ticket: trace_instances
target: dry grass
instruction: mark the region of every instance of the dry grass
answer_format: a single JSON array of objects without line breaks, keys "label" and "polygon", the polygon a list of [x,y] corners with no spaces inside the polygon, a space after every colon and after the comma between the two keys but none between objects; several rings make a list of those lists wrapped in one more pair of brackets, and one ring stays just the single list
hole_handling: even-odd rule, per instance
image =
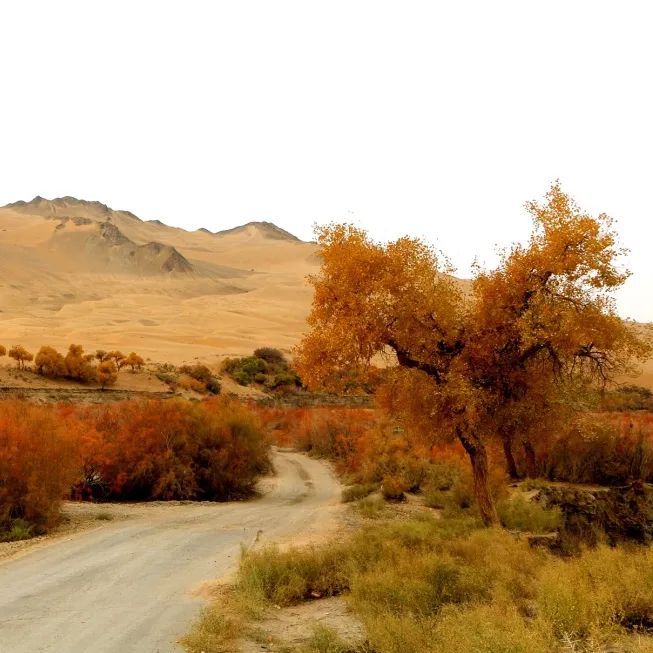
[{"label": "dry grass", "polygon": [[[532,548],[524,541],[500,529],[482,529],[475,517],[466,515],[437,519],[426,514],[408,521],[382,520],[369,524],[345,540],[325,546],[283,551],[273,548],[244,554],[234,595],[251,606],[288,605],[315,598],[344,594],[351,608],[364,625],[368,639],[363,647],[346,642],[327,629],[318,629],[303,648],[294,649],[303,653],[334,653],[357,652],[384,653],[470,651],[477,653],[597,653],[618,645],[616,649],[644,653],[653,652],[653,639],[647,634],[653,625],[653,551],[642,548],[598,548],[566,561]],[[229,650],[222,643],[242,631],[244,622],[208,613],[193,637],[203,632],[202,640],[185,639],[185,645],[191,653]],[[514,511],[530,530],[537,530],[542,515],[524,517],[520,509]],[[203,648],[191,648],[192,641],[201,641]],[[291,651],[280,646],[271,650]]]},{"label": "dry grass", "polygon": [[554,531],[560,526],[562,519],[562,514],[559,508],[545,509],[541,504],[528,500],[522,493],[498,503],[497,508],[502,525],[508,529],[536,533],[545,533]]}]

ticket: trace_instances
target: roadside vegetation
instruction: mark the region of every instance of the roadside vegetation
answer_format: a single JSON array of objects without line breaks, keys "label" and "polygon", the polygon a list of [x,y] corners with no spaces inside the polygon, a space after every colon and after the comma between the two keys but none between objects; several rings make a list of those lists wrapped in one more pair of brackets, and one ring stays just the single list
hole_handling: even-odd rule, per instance
[{"label": "roadside vegetation", "polygon": [[79,499],[108,500],[221,500],[250,494],[259,475],[268,469],[268,447],[258,417],[242,404],[223,398],[215,398],[204,402],[190,402],[174,399],[163,401],[128,401],[94,406],[39,405],[17,400],[0,402],[0,539],[17,539],[43,533],[57,523],[61,501],[67,496]]},{"label": "roadside vegetation", "polygon": [[[268,650],[280,652],[337,651],[353,653],[442,653],[455,650],[479,653],[552,653],[621,650],[641,653],[653,651],[653,638],[650,634],[653,612],[653,552],[650,548],[608,547],[603,545],[574,557],[561,558],[542,548],[531,546],[526,536],[499,529],[484,529],[478,511],[451,510],[441,515],[421,508],[409,519],[400,516],[389,503],[382,516],[371,521],[364,517],[362,527],[351,535],[320,546],[283,550],[273,547],[244,552],[235,583],[204,614],[183,642],[188,653],[218,653],[237,650],[236,643],[243,638],[265,642]],[[267,639],[259,624],[267,615],[285,607],[333,596],[343,597],[353,614],[364,624],[364,638],[348,642],[337,632],[318,628],[314,636],[299,646]],[[520,525],[527,529],[542,522],[542,509],[527,502],[520,507]],[[554,525],[554,515],[545,527]],[[529,505],[536,509],[528,516]]]},{"label": "roadside vegetation", "polygon": [[[323,409],[262,412],[267,427],[277,441],[329,459],[349,485],[342,495],[365,523],[360,531],[317,548],[244,552],[233,599],[266,610],[330,596],[343,596],[365,627],[366,640],[352,643],[322,629],[300,650],[382,653],[469,651],[476,653],[653,651],[653,554],[649,547],[653,534],[653,446],[649,391],[616,383],[652,354],[649,334],[617,316],[612,295],[628,279],[611,219],[586,214],[554,183],[543,202],[527,204],[534,226],[529,241],[505,249],[495,270],[477,269],[468,289],[461,289],[445,256],[415,238],[379,244],[355,226],[332,224],[317,230],[322,267],[310,280],[315,292],[308,330],[296,352],[296,368],[309,390],[356,391],[347,379],[373,378],[378,411]],[[253,628],[243,618],[214,640],[185,640],[190,652],[233,650],[235,638]],[[426,507],[408,519],[399,506],[417,501]],[[223,609],[215,605],[193,633],[197,633]],[[371,364],[384,355],[390,366],[380,371]],[[576,484],[620,485],[619,489],[580,487]],[[294,650],[277,642],[277,651]]]}]

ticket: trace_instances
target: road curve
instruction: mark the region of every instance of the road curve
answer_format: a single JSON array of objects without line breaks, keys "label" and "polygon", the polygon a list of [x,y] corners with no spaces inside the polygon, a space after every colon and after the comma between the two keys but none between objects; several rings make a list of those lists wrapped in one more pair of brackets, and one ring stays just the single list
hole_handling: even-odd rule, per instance
[{"label": "road curve", "polygon": [[196,590],[202,583],[222,576],[234,568],[239,558],[241,545],[297,535],[317,525],[339,500],[340,486],[324,463],[290,452],[275,452],[274,462],[277,473],[268,492],[259,499],[248,502],[176,504],[141,511],[137,516],[57,541],[0,564],[0,653],[176,653],[182,649],[175,641],[186,631],[204,601]]}]

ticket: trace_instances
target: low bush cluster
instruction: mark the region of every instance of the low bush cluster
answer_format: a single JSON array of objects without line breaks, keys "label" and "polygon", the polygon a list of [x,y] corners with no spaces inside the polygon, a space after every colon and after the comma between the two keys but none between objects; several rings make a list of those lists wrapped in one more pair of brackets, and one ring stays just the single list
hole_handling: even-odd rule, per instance
[{"label": "low bush cluster", "polygon": [[210,394],[217,395],[221,393],[221,385],[219,379],[208,366],[201,364],[175,366],[169,363],[161,363],[156,366],[155,375],[159,380],[165,383],[173,390],[181,389],[194,391],[200,394]]},{"label": "low bush cluster", "polygon": [[241,596],[255,597],[264,604],[289,605],[319,597],[346,594],[350,606],[363,622],[368,639],[362,649],[379,653],[473,651],[477,653],[547,653],[575,651],[624,650],[642,653],[653,651],[653,638],[646,636],[653,616],[653,550],[599,547],[576,558],[563,560],[531,547],[504,531],[481,529],[479,521],[466,517],[443,519],[421,518],[408,521],[377,522],[348,538],[325,546],[283,551],[273,548],[244,554],[236,586]]},{"label": "low bush cluster", "polygon": [[[68,379],[86,383],[96,382],[102,389],[116,383],[119,369],[126,366],[131,367],[133,372],[143,367],[145,360],[133,351],[127,356],[118,351],[109,351],[99,350],[94,354],[86,354],[81,345],[71,344],[65,357],[51,346],[42,346],[35,356],[21,345],[15,345],[10,348],[8,355],[15,360],[19,369],[24,370],[28,369],[28,364],[33,361],[35,372],[42,376],[55,379]],[[5,346],[0,346],[0,356],[4,356],[7,352]]]},{"label": "low bush cluster", "polygon": [[191,403],[179,400],[136,402],[125,402],[81,409],[78,417],[87,428],[82,449],[84,478],[76,489],[77,496],[118,500],[223,499],[250,491],[258,476],[268,466],[267,447],[258,420],[252,412],[237,402],[217,398],[199,403]]},{"label": "low bush cluster", "polygon": [[0,530],[5,538],[16,539],[21,533],[34,534],[53,525],[57,519],[62,498],[71,492],[74,498],[104,500],[167,500],[172,499],[219,500],[251,492],[258,476],[268,468],[268,449],[258,417],[243,405],[227,399],[218,397],[195,403],[180,400],[156,401],[128,401],[94,406],[36,405],[22,401],[0,401]]},{"label": "low bush cluster", "polygon": [[59,409],[49,406],[40,406],[14,400],[0,402],[0,539],[21,539],[42,532],[56,522],[61,501],[79,475],[77,430],[71,420]]},{"label": "low bush cluster", "polygon": [[614,412],[613,413],[589,414],[562,429],[562,433],[540,448],[538,459],[538,471],[540,476],[553,480],[610,485],[622,485],[634,480],[653,482],[653,413],[645,412],[638,413]]},{"label": "low bush cluster", "polygon": [[241,385],[248,386],[254,384],[262,386],[270,391],[287,391],[301,387],[301,381],[296,372],[292,370],[284,355],[280,350],[268,347],[264,347],[255,350],[252,356],[237,358],[228,358],[223,363],[222,369]]},{"label": "low bush cluster", "polygon": [[648,388],[632,384],[625,384],[612,390],[607,391],[600,397],[599,404],[602,411],[610,412],[615,411],[644,411],[653,412],[653,391]]}]

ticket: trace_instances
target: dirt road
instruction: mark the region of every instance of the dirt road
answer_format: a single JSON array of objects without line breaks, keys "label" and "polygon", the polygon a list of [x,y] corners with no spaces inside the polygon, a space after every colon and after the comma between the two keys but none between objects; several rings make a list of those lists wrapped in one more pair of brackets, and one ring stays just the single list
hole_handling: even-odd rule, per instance
[{"label": "dirt road", "polygon": [[243,545],[296,536],[325,527],[338,503],[340,487],[325,464],[296,453],[276,451],[274,458],[277,475],[265,483],[267,487],[263,497],[253,501],[222,504],[196,503],[170,505],[134,506],[132,515],[121,521],[106,522],[94,529],[35,548],[0,564],[0,653],[33,653],[44,651],[55,653],[165,653],[181,651],[175,640],[185,631],[205,600],[201,588],[203,583],[223,576],[235,568]]}]

